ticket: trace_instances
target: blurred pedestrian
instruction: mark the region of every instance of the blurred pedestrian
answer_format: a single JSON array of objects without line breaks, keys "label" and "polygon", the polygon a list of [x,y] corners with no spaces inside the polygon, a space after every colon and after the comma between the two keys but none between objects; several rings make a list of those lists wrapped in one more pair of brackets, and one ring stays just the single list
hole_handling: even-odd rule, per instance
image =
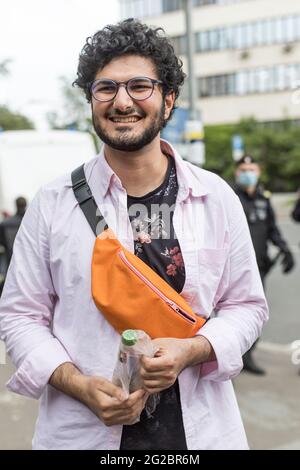
[{"label": "blurred pedestrian", "polygon": [[[297,193],[297,198],[291,214],[292,219],[297,222],[300,222],[300,186]],[[300,374],[300,369],[298,372],[299,376]]]},{"label": "blurred pedestrian", "polygon": [[295,203],[295,205],[291,214],[292,218],[297,222],[300,222],[300,189],[299,187],[297,195],[297,199]]},{"label": "blurred pedestrian", "polygon": [[[251,236],[255,251],[261,279],[264,286],[266,276],[279,257],[281,258],[282,270],[284,274],[288,273],[294,268],[294,259],[292,254],[277,225],[274,211],[270,200],[271,192],[263,190],[259,183],[261,172],[259,165],[252,156],[246,155],[236,163],[235,178],[236,183],[235,190],[243,206],[249,226]],[[243,357],[244,365],[244,369],[252,373],[262,375],[266,372],[257,365],[253,357],[253,352],[256,346],[257,341]],[[273,259],[271,259],[268,250],[270,242],[279,248],[279,254]]]},{"label": "blurred pedestrian", "polygon": [[[6,274],[12,255],[14,241],[19,228],[26,210],[27,204],[27,200],[23,197],[18,197],[15,201],[16,208],[16,212],[13,216],[5,218],[0,225],[0,244],[3,248],[4,251],[2,255],[4,257],[1,269],[2,273],[5,279]],[[3,279],[0,286],[0,293],[2,292],[3,284]]]}]

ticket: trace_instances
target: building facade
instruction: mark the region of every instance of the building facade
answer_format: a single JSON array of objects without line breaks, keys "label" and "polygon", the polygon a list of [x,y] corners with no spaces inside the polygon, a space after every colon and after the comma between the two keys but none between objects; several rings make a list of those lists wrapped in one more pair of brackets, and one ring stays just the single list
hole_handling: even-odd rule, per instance
[{"label": "building facade", "polygon": [[[244,118],[253,117],[262,122],[274,122],[288,119],[300,121],[300,0],[213,0],[194,0],[193,12],[192,16],[195,48],[194,69],[197,83],[198,103],[205,124],[235,123]],[[185,18],[181,0],[120,0],[122,18],[133,17],[141,19],[150,25],[163,27],[172,40],[175,50],[181,56],[186,70],[186,51]],[[187,104],[187,91],[185,88],[181,100],[183,105]]]}]

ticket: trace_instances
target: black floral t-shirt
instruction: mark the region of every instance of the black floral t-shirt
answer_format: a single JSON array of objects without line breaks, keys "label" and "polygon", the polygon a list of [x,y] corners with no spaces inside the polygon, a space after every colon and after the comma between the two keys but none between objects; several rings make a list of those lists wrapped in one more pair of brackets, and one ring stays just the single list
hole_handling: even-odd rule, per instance
[{"label": "black floral t-shirt", "polygon": [[[164,182],[157,189],[142,197],[133,197],[128,195],[128,212],[134,235],[135,254],[151,267],[155,271],[179,293],[183,290],[185,279],[185,268],[179,244],[173,226],[173,216],[178,189],[175,162],[172,157],[168,155],[168,168]],[[186,450],[187,448],[182,417],[178,379],[173,386],[160,393],[160,400],[154,413],[149,418],[144,410],[139,423],[129,426],[123,426],[123,430],[120,449],[125,450]]]},{"label": "black floral t-shirt", "polygon": [[142,259],[146,263],[155,271],[178,292],[182,291],[185,280],[185,271],[184,264],[178,241],[176,237],[173,225],[173,216],[178,189],[175,162],[173,158],[169,156],[168,158],[169,162],[165,180],[159,187],[150,193],[142,197],[138,197],[128,196],[128,211],[134,235],[135,245],[135,255]]}]

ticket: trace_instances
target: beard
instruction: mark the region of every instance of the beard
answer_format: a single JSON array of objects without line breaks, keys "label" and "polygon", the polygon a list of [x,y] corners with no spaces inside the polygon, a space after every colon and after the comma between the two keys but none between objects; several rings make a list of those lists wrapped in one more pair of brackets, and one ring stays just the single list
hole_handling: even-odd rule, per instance
[{"label": "beard", "polygon": [[[119,126],[115,132],[115,136],[111,135],[102,128],[95,118],[94,113],[92,114],[93,124],[96,133],[100,139],[102,141],[110,147],[116,150],[127,152],[133,152],[141,150],[142,148],[151,143],[165,125],[165,120],[164,116],[165,112],[165,105],[163,101],[161,108],[154,116],[152,122],[137,135],[132,135],[132,131],[130,127],[125,125],[123,126]],[[135,110],[131,109],[125,113],[115,110],[113,115],[124,116],[132,114],[139,114]]]}]

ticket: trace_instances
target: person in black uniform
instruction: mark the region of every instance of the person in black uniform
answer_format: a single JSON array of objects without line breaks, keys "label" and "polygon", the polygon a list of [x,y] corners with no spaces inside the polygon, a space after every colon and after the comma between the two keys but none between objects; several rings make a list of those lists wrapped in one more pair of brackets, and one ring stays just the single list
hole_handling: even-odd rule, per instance
[{"label": "person in black uniform", "polygon": [[[236,183],[234,188],[243,206],[246,215],[255,252],[262,282],[265,286],[265,278],[274,263],[271,259],[268,252],[269,241],[280,249],[279,254],[281,258],[282,270],[284,274],[290,272],[294,266],[294,258],[276,223],[276,217],[270,201],[270,192],[263,190],[259,184],[260,168],[258,164],[252,156],[246,155],[236,163],[235,178]],[[257,341],[243,357],[244,365],[244,370],[257,374],[263,375],[266,372],[256,364],[253,358],[253,354]]]},{"label": "person in black uniform", "polygon": [[298,190],[298,197],[296,201],[291,215],[295,222],[300,222],[300,187]]}]

